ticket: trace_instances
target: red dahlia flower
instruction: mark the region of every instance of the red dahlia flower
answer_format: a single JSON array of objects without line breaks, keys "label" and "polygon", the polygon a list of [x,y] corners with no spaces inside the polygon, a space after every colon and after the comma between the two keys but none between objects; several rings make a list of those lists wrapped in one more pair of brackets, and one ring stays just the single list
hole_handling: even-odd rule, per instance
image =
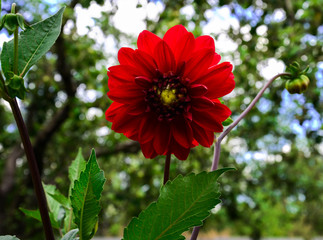
[{"label": "red dahlia flower", "polygon": [[168,30],[162,39],[147,30],[140,33],[137,44],[139,49],[135,50],[128,48],[121,48],[118,53],[118,58],[120,65],[109,67],[108,72],[109,98],[114,101],[106,112],[106,119],[112,123],[112,129],[117,132],[122,133],[129,138],[139,142],[143,153],[146,158],[153,158],[159,155],[175,154],[178,159],[185,160],[191,148],[200,144],[206,147],[210,147],[214,139],[214,133],[223,131],[222,122],[232,114],[229,108],[219,102],[219,98],[231,92],[235,86],[234,77],[232,73],[232,65],[228,62],[219,63],[220,57],[215,51],[214,40],[209,36],[201,36],[196,38],[181,25],[177,25]]}]

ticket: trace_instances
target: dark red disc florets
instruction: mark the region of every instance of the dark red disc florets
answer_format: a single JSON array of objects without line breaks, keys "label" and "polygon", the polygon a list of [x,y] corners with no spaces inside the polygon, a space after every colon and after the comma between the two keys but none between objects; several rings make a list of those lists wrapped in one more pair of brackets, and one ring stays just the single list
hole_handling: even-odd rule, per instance
[{"label": "dark red disc florets", "polygon": [[189,108],[190,97],[188,96],[188,92],[186,87],[183,83],[182,77],[172,72],[169,72],[164,74],[158,71],[157,76],[153,79],[153,83],[151,87],[146,91],[146,95],[145,100],[148,104],[148,111],[155,112],[159,121],[165,120],[169,121],[173,120],[176,116],[181,114]]}]

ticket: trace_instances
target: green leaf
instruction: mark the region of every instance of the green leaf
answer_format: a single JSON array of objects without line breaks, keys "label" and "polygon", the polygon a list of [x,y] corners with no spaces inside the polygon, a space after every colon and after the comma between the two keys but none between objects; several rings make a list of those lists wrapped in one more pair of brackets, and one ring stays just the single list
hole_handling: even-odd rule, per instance
[{"label": "green leaf", "polygon": [[0,240],[20,240],[15,236],[6,235],[4,236],[0,236]]},{"label": "green leaf", "polygon": [[[19,58],[18,63],[18,74],[23,77],[27,72],[52,46],[55,42],[59,35],[61,30],[62,15],[65,8],[64,6],[54,15],[44,20],[33,25],[29,28],[22,32],[20,34],[18,41],[18,54]],[[1,61],[2,69],[6,77],[8,72],[13,71],[13,56],[14,44],[13,40],[3,44],[3,49],[1,55]]]},{"label": "green leaf", "polygon": [[[25,215],[35,219],[41,222],[42,220],[41,221],[41,216],[39,210],[28,210],[23,208],[19,208]],[[58,222],[56,221],[52,212],[50,212],[49,215],[52,227],[56,229],[59,229],[60,227]]]},{"label": "green leaf", "polygon": [[101,209],[99,202],[105,181],[104,173],[99,167],[96,158],[94,149],[92,151],[90,158],[86,165],[86,169],[81,173],[79,179],[75,181],[71,196],[71,202],[75,218],[75,222],[79,229],[80,240],[86,240],[91,239],[95,232],[95,227],[98,220],[98,215]]},{"label": "green leaf", "polygon": [[[77,155],[74,161],[70,165],[68,174],[70,182],[69,192],[68,196],[69,196],[68,200],[69,200],[71,195],[71,191],[74,186],[74,182],[79,178],[81,172],[84,171],[84,170],[86,166],[86,162],[82,154],[82,150],[80,147]],[[74,223],[72,223],[73,215],[73,211],[71,207],[70,210],[67,212],[64,225],[64,229],[66,232],[70,230],[74,225]],[[70,200],[69,203],[70,205]]]},{"label": "green leaf", "polygon": [[73,188],[75,180],[77,180],[79,177],[81,172],[84,171],[84,170],[86,166],[86,162],[82,154],[82,150],[80,147],[79,150],[75,160],[72,162],[69,168],[69,172],[68,173],[70,181],[70,185],[69,196],[71,195],[71,189]]},{"label": "green leaf", "polygon": [[[57,220],[61,210],[62,204],[53,197],[54,195],[56,198],[65,199],[61,201],[63,202],[67,202],[68,205],[68,201],[56,188],[56,186],[52,185],[47,185],[43,183],[43,186],[45,191],[49,209],[53,214],[55,218],[55,220]],[[69,208],[69,206],[64,206],[65,208]]]},{"label": "green leaf", "polygon": [[229,117],[224,121],[222,123],[223,126],[229,126],[232,122],[233,124],[233,121],[231,117]]},{"label": "green leaf", "polygon": [[72,240],[76,239],[76,236],[79,231],[79,229],[74,229],[65,234],[61,240]]},{"label": "green leaf", "polygon": [[128,227],[124,229],[124,240],[151,240],[155,239],[164,240],[178,240],[185,239],[181,234],[194,226],[201,226],[204,219],[208,216],[211,209],[220,202],[219,198],[218,185],[216,181],[221,174],[233,168],[225,168],[209,173],[203,172],[197,175],[191,174],[185,177],[180,175],[172,181],[168,181],[165,186],[161,187],[161,192],[157,202],[152,203],[149,207],[140,214],[138,218],[133,218]]}]

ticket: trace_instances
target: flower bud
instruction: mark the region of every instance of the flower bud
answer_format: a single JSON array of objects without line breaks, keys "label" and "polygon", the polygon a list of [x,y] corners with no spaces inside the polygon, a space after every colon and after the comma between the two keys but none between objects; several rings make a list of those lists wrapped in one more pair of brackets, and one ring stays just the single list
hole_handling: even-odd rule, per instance
[{"label": "flower bud", "polygon": [[18,13],[17,14],[13,13],[9,13],[5,15],[4,15],[1,21],[0,26],[0,31],[3,27],[6,28],[10,33],[14,32],[17,27],[19,27],[23,30],[25,30],[26,26],[27,28],[31,28],[26,24],[22,15]]},{"label": "flower bud", "polygon": [[19,76],[12,73],[9,74],[12,76],[10,76],[9,80],[6,84],[8,90],[9,96],[13,98],[16,97],[17,97],[23,100],[25,96],[25,92],[27,91],[24,85],[24,81],[22,77]]},{"label": "flower bud", "polygon": [[302,74],[297,78],[288,80],[285,85],[285,87],[288,91],[288,92],[292,94],[297,93],[299,94],[302,93],[307,89],[310,82],[309,78],[306,75]]}]

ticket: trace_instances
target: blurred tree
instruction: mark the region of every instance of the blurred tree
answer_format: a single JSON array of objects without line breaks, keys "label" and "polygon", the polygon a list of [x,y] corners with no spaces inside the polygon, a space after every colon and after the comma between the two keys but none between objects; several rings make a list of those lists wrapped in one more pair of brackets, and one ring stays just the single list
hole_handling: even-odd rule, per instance
[{"label": "blurred tree", "polygon": [[[226,60],[233,62],[235,69],[236,88],[230,96],[224,99],[233,111],[233,120],[243,111],[264,84],[274,73],[265,70],[270,66],[284,66],[296,60],[303,66],[310,66],[310,88],[302,95],[290,95],[283,89],[284,83],[279,78],[252,111],[226,139],[222,151],[220,166],[234,166],[238,171],[228,173],[221,177],[223,203],[205,223],[205,229],[229,230],[234,235],[248,235],[258,239],[263,236],[286,236],[295,235],[309,238],[323,233],[323,201],[322,152],[323,74],[322,64],[323,21],[322,0],[271,1],[257,0],[240,1],[186,0],[176,1],[167,0],[163,1],[138,1],[137,9],[146,9],[147,4],[161,4],[164,9],[155,20],[146,16],[147,29],[161,35],[170,27],[177,24],[183,24],[197,36],[206,31],[214,36],[218,53]],[[103,207],[99,229],[101,234],[120,234],[124,225],[158,196],[158,190],[161,184],[164,158],[159,157],[154,160],[144,160],[137,143],[129,141],[122,135],[112,132],[104,118],[104,112],[108,105],[106,68],[117,62],[115,49],[110,49],[106,52],[104,43],[100,43],[90,27],[85,35],[78,32],[76,9],[88,8],[105,2],[80,0],[64,1],[28,1],[18,0],[19,11],[32,23],[51,14],[63,4],[69,5],[64,14],[63,30],[54,47],[27,75],[27,85],[30,91],[25,101],[21,103],[43,177],[43,182],[54,184],[67,193],[67,168],[76,155],[78,147],[82,147],[87,158],[92,147],[96,149],[99,161],[108,179],[104,190]],[[0,207],[0,234],[16,234],[28,239],[39,239],[41,226],[18,211],[18,207],[36,208],[32,187],[18,133],[11,114],[5,103],[0,99]],[[122,32],[115,26],[114,17],[119,9],[118,1],[105,1],[110,7],[93,20],[105,39],[113,42],[117,48],[131,43],[135,48],[136,37]],[[188,160],[184,162],[172,159],[171,176],[210,169],[213,150],[198,147],[193,150]],[[220,45],[224,38],[231,47],[228,51]],[[10,1],[3,1],[4,11],[10,11]],[[212,20],[225,18],[226,24],[222,22],[212,24]]]}]

